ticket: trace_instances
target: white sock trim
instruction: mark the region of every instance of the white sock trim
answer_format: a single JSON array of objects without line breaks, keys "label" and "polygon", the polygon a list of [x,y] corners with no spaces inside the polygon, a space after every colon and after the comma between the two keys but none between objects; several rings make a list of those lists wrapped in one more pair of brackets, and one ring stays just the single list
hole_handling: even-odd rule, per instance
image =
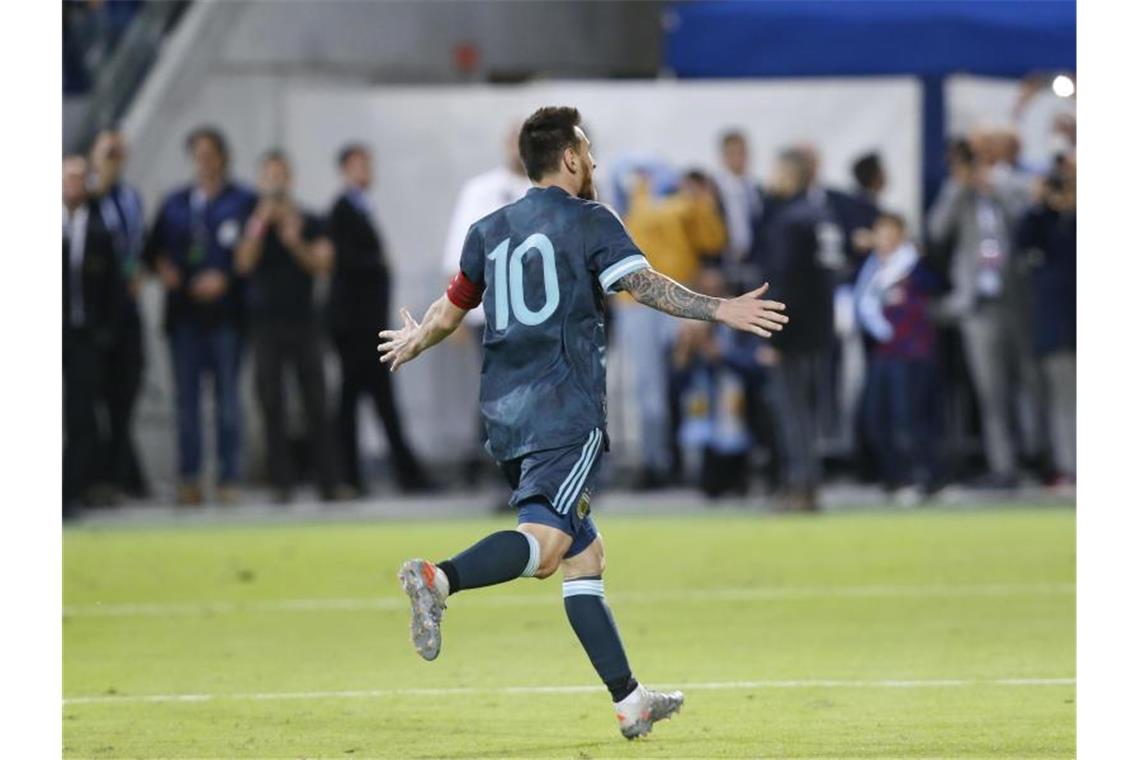
[{"label": "white sock trim", "polygon": [[564,581],[563,586],[563,598],[580,595],[590,595],[604,598],[604,586],[602,580],[587,579],[585,580],[572,580]]},{"label": "white sock trim", "polygon": [[526,539],[529,546],[530,552],[528,561],[521,574],[521,577],[533,577],[539,567],[541,556],[541,552],[539,544],[536,538],[527,532],[519,531]]}]

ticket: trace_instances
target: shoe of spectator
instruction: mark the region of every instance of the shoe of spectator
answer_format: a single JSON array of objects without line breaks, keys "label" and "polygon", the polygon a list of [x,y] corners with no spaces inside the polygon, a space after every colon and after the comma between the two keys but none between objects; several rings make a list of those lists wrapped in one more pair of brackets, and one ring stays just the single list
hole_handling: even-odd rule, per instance
[{"label": "shoe of spectator", "polygon": [[323,490],[320,494],[320,501],[329,503],[354,500],[360,495],[358,491],[350,485],[344,484],[340,484],[329,490]]},{"label": "shoe of spectator", "polygon": [[203,502],[203,497],[201,489],[196,483],[183,483],[178,486],[176,496],[176,502],[178,506],[200,506]]},{"label": "shoe of spectator", "polygon": [[1008,474],[988,473],[974,480],[971,487],[981,490],[1010,491],[1016,490],[1019,485],[1019,477],[1015,474]]},{"label": "shoe of spectator", "polygon": [[814,513],[819,511],[819,504],[817,491],[813,488],[796,488],[786,490],[776,503],[776,510],[781,512]]},{"label": "shoe of spectator", "polygon": [[668,480],[666,476],[656,470],[649,468],[645,468],[639,474],[632,487],[634,491],[644,492],[664,489],[668,484]]},{"label": "shoe of spectator", "polygon": [[221,483],[217,489],[217,499],[220,504],[224,506],[231,506],[238,502],[240,494],[236,486],[231,483]]},{"label": "shoe of spectator", "polygon": [[85,500],[88,506],[95,508],[108,508],[120,505],[120,500],[114,487],[108,483],[99,483],[90,487],[86,493]]},{"label": "shoe of spectator", "polygon": [[798,506],[797,511],[815,513],[820,511],[820,506],[817,488],[812,487],[804,490],[802,500]]},{"label": "shoe of spectator", "polygon": [[1071,476],[1058,474],[1052,478],[1048,484],[1048,489],[1050,493],[1056,496],[1062,496],[1072,498],[1076,496],[1076,482],[1075,478]]},{"label": "shoe of spectator", "polygon": [[414,477],[410,477],[401,481],[399,485],[401,491],[405,494],[426,494],[436,492],[440,490],[439,486],[424,475],[421,474]]}]

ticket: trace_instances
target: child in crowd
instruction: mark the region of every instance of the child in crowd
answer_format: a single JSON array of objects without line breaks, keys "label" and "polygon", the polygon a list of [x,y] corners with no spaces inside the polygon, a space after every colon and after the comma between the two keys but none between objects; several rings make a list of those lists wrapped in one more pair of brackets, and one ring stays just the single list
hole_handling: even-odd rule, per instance
[{"label": "child in crowd", "polygon": [[[706,322],[686,322],[681,327],[673,351],[674,386],[680,394],[680,426],[678,438],[687,466],[695,475],[700,488],[709,497],[716,498],[727,493],[745,494],[749,480],[748,457],[752,442],[748,424],[746,393],[750,375],[756,371],[757,338]],[[723,274],[707,268],[698,275],[697,286],[707,293],[719,293],[725,290]]]},{"label": "child in crowd", "polygon": [[854,294],[856,314],[861,327],[873,340],[866,397],[867,427],[885,485],[901,503],[916,503],[921,490],[928,494],[937,489],[940,477],[937,438],[939,430],[936,396],[937,372],[935,350],[936,329],[929,308],[938,291],[938,276],[926,266],[916,248],[906,239],[906,221],[895,213],[882,213],[874,225],[874,251],[860,271]]}]

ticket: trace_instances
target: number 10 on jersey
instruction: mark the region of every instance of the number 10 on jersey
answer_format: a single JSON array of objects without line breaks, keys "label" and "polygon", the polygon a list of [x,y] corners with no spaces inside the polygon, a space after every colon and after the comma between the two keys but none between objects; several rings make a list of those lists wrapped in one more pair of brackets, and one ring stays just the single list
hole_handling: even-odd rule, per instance
[{"label": "number 10 on jersey", "polygon": [[[504,331],[508,325],[511,312],[519,323],[532,326],[540,324],[549,318],[558,307],[560,297],[553,244],[545,234],[534,233],[507,254],[510,247],[510,238],[503,240],[487,257],[494,265],[495,329]],[[523,268],[524,256],[536,250],[542,259],[543,285],[545,293],[545,302],[541,309],[534,311],[526,304],[523,280]]]}]

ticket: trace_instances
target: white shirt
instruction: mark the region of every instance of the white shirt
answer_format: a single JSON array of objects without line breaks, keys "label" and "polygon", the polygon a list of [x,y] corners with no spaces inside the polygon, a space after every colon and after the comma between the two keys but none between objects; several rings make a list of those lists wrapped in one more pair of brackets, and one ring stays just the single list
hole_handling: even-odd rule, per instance
[{"label": "white shirt", "polygon": [[729,242],[728,249],[736,263],[740,261],[750,252],[753,236],[752,219],[762,211],[762,201],[757,186],[746,176],[740,176],[724,171],[716,177],[724,208]]},{"label": "white shirt", "polygon": [[[455,274],[458,269],[464,243],[470,226],[477,221],[504,206],[521,198],[532,185],[526,177],[516,174],[505,167],[499,167],[470,178],[461,189],[452,216],[442,261],[441,270],[448,279]],[[481,326],[486,321],[481,305],[467,313],[466,321],[470,326]]]},{"label": "white shirt", "polygon": [[82,273],[89,209],[83,204],[70,213],[65,205],[63,209],[63,238],[69,242],[69,287],[71,294],[69,321],[74,327],[83,324],[84,316]]}]

